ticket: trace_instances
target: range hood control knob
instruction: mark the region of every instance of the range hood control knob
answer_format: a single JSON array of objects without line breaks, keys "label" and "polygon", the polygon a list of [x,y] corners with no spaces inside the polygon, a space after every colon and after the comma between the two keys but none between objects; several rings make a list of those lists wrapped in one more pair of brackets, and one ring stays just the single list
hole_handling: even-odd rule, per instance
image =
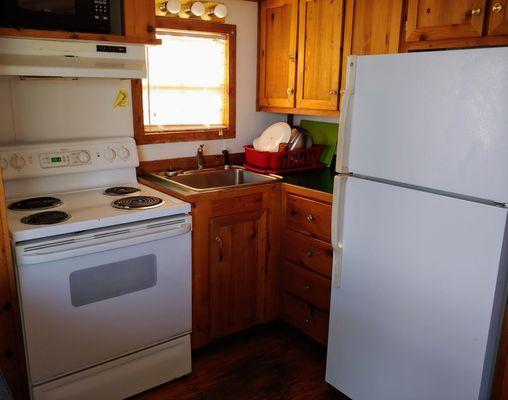
[{"label": "range hood control knob", "polygon": [[130,152],[124,145],[119,151],[119,157],[123,160],[125,161],[126,160],[130,157]]},{"label": "range hood control knob", "polygon": [[23,169],[26,163],[24,158],[23,157],[16,154],[12,156],[10,160],[10,164],[14,169],[18,170]]},{"label": "range hood control knob", "polygon": [[91,157],[89,152],[85,151],[80,151],[77,156],[79,161],[79,162],[83,163],[87,163],[90,161]]},{"label": "range hood control knob", "polygon": [[105,152],[104,157],[105,155],[106,160],[111,161],[113,161],[116,157],[116,153],[114,149],[110,148],[108,148]]}]

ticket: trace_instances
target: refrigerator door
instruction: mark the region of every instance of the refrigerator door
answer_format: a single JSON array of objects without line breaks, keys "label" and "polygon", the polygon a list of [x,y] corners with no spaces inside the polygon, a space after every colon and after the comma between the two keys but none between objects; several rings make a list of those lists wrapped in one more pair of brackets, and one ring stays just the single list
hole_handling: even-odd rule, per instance
[{"label": "refrigerator door", "polygon": [[[334,210],[343,207],[337,214],[344,215],[342,232],[334,233],[335,247],[334,283],[332,290],[326,380],[353,400],[475,400],[488,398],[502,315],[504,309],[508,248],[506,238],[507,209],[495,207],[355,178],[336,177],[337,192],[341,192],[338,182],[347,180],[343,204],[334,203]],[[335,201],[341,197],[336,192]]]},{"label": "refrigerator door", "polygon": [[508,48],[498,48],[428,52],[407,54],[352,57],[348,59],[347,83],[342,108],[339,149],[345,152],[338,157],[337,171],[354,173],[502,202],[508,202],[508,113],[506,109],[508,102]]}]

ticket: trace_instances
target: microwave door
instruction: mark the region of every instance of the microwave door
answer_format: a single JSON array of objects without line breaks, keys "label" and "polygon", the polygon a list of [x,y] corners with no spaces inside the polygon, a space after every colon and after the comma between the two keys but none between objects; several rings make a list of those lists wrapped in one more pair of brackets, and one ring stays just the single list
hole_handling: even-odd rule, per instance
[{"label": "microwave door", "polygon": [[101,33],[110,33],[111,29],[110,1],[120,1],[118,0],[111,0],[103,1],[95,0],[91,1],[83,0],[0,0],[1,8],[1,15],[0,17],[2,25],[19,28],[72,31],[80,32]]}]

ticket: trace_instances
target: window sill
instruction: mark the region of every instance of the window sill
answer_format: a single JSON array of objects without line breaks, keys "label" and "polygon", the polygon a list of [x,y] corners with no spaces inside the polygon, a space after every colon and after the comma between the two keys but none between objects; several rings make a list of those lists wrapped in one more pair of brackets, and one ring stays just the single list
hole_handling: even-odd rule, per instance
[{"label": "window sill", "polygon": [[137,144],[154,144],[161,143],[182,142],[195,141],[228,139],[235,138],[235,131],[229,128],[212,128],[208,129],[205,128],[201,129],[191,129],[151,131],[146,130],[140,135],[136,134],[136,140]]}]

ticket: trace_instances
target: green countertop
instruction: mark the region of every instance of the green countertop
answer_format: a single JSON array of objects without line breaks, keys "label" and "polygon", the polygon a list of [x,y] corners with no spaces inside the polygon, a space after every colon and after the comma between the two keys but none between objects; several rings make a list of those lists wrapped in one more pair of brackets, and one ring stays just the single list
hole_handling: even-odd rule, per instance
[{"label": "green countertop", "polygon": [[324,168],[285,175],[283,177],[283,182],[289,184],[303,187],[329,193],[333,193],[333,181],[336,174],[333,168],[336,166],[332,162],[332,167],[328,168]]}]

